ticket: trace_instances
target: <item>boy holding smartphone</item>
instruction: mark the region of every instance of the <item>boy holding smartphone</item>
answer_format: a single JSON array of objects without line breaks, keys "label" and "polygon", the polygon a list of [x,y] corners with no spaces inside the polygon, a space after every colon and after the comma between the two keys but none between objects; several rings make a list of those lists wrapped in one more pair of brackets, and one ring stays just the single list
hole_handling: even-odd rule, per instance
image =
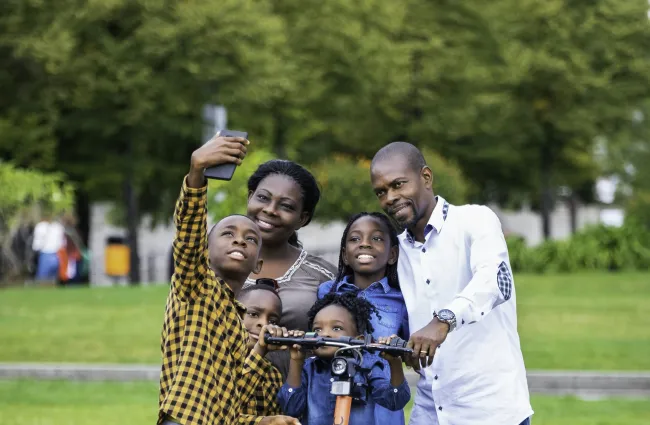
[{"label": "boy holding smartphone", "polygon": [[242,138],[216,137],[193,153],[190,171],[184,181],[174,216],[176,235],[173,243],[174,261],[174,272],[167,301],[161,348],[163,360],[160,382],[158,424],[202,425],[229,424],[300,425],[296,419],[284,416],[255,417],[241,414],[241,400],[251,396],[246,392],[255,387],[263,372],[263,358],[247,349],[248,334],[242,323],[243,306],[234,299],[249,274],[261,267],[262,261],[259,257],[261,242],[260,232],[256,224],[246,217],[238,215],[223,218],[207,236],[207,185],[203,172],[205,168],[223,164],[240,164],[246,153],[248,140]]}]

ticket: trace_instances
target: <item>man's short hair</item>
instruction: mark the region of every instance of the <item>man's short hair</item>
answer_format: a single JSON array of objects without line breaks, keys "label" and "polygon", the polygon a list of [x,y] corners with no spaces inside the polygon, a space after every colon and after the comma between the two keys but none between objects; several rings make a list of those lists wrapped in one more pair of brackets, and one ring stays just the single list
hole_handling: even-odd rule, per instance
[{"label": "man's short hair", "polygon": [[379,150],[372,159],[371,167],[380,161],[389,160],[396,156],[400,156],[405,158],[408,166],[414,170],[419,172],[423,167],[427,166],[426,161],[420,150],[411,143],[398,141],[390,143]]}]

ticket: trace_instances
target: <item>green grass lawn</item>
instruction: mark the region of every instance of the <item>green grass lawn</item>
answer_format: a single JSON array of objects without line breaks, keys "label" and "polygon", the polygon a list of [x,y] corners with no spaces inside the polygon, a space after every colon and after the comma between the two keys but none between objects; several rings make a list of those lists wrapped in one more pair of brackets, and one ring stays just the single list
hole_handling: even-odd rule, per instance
[{"label": "green grass lawn", "polygon": [[[116,423],[123,425],[155,424],[157,404],[157,385],[153,383],[118,383],[51,381],[24,381],[0,381],[0,423],[15,425],[112,425]],[[535,411],[533,423],[539,425],[647,425],[650,417],[650,404],[645,400],[634,400],[614,399],[595,401],[585,401],[569,397],[532,396],[532,404]],[[408,417],[410,410],[410,404],[406,412]]]},{"label": "green grass lawn", "polygon": [[[527,369],[540,369],[650,370],[650,317],[647,313],[650,302],[650,274],[633,273],[609,274],[600,273],[550,276],[520,275],[516,277],[519,328]],[[45,362],[158,363],[160,336],[167,285],[139,287],[89,288],[19,288],[0,291],[0,361]]]}]

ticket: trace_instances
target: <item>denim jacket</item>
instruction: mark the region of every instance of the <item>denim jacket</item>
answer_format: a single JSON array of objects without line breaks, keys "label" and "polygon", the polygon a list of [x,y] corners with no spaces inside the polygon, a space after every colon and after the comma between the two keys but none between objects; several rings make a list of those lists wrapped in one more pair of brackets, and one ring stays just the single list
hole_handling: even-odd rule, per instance
[{"label": "denim jacket", "polygon": [[[390,383],[390,367],[386,361],[374,354],[364,353],[362,366],[366,371],[357,373],[354,378],[353,388],[357,390],[353,396],[353,401],[350,416],[350,424],[387,425],[395,425],[392,417],[385,415],[379,416],[375,414],[375,407],[379,405],[390,411],[399,411],[403,413],[403,409],[410,399],[410,390],[406,379],[399,387],[392,387]],[[306,360],[302,371],[301,386],[297,388],[291,388],[286,382],[279,392],[278,401],[284,413],[299,419],[303,425],[331,425],[334,421],[334,415],[336,400],[336,396],[330,393],[332,383],[331,362],[313,357]],[[367,385],[368,391],[362,390]]]}]

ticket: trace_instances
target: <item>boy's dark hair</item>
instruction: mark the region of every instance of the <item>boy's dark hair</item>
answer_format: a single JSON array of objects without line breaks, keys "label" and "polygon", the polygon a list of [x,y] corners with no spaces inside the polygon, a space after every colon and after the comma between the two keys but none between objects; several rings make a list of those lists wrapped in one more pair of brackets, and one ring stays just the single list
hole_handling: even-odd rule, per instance
[{"label": "boy's dark hair", "polygon": [[[343,254],[344,249],[346,244],[349,231],[353,223],[363,217],[368,216],[379,219],[385,226],[388,231],[390,247],[399,246],[398,234],[394,226],[387,216],[381,213],[375,212],[361,212],[351,217],[342,235],[337,275],[336,282],[340,282],[347,276],[354,276],[354,272],[350,266],[345,264]],[[397,262],[391,265],[389,263],[386,268],[386,275],[389,286],[396,289],[400,289],[397,268]],[[336,285],[332,285],[331,292],[336,292]]]},{"label": "boy's dark hair", "polygon": [[237,296],[237,298],[240,302],[244,299],[246,295],[254,291],[260,290],[267,291],[273,293],[277,297],[280,302],[280,306],[282,310],[282,301],[276,289],[272,286],[265,284],[258,284],[260,283],[248,286],[242,289]]},{"label": "boy's dark hair", "polygon": [[349,292],[340,294],[332,293],[326,294],[323,298],[318,300],[307,313],[308,319],[308,329],[312,329],[316,314],[326,307],[332,305],[338,305],[348,310],[354,319],[357,329],[360,334],[371,333],[375,331],[371,323],[371,317],[374,312],[379,318],[380,316],[375,306],[364,298],[357,297],[355,293]]},{"label": "boy's dark hair", "polygon": [[[301,189],[303,200],[303,211],[307,212],[308,216],[305,226],[308,225],[313,217],[315,210],[320,198],[320,190],[316,180],[310,172],[300,165],[292,161],[278,159],[274,159],[261,164],[248,180],[248,190],[254,192],[257,188],[262,180],[270,175],[277,174],[287,176],[296,182]],[[294,246],[299,247],[300,245],[296,232],[290,237],[289,243]]]},{"label": "boy's dark hair", "polygon": [[214,230],[219,224],[221,221],[227,218],[235,216],[239,216],[244,217],[252,222],[257,226],[257,224],[251,218],[246,215],[242,214],[231,214],[229,215],[224,217],[212,225],[208,231],[207,236],[207,240],[209,244],[210,238]]}]

